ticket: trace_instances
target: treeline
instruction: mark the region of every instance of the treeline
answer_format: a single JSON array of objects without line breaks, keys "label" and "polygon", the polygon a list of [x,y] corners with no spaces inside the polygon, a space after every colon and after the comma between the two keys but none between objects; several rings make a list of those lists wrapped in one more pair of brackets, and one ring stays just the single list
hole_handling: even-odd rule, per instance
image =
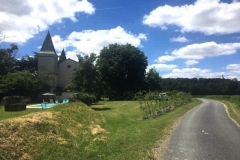
[{"label": "treeline", "polygon": [[[233,95],[240,94],[240,82],[236,79],[231,80],[222,78],[209,79],[199,78],[188,79],[186,78],[179,78],[175,79],[171,78],[161,78],[155,68],[151,68],[146,72],[148,64],[147,58],[143,52],[137,48],[129,44],[124,45],[116,44],[111,44],[103,48],[98,55],[93,53],[86,56],[78,55],[79,62],[79,66],[76,70],[72,78],[72,83],[65,86],[64,90],[70,90],[79,93],[77,98],[84,98],[91,97],[91,99],[99,99],[102,97],[109,97],[110,100],[121,100],[132,99],[138,91],[143,91],[164,92],[176,90],[192,94],[193,95]],[[26,55],[19,59],[17,57],[18,47],[13,44],[8,48],[0,48],[0,98],[7,95],[22,95],[35,97],[38,93],[49,91],[50,87],[47,83],[47,74],[37,72],[37,55],[31,56]]]},{"label": "treeline", "polygon": [[168,91],[177,90],[185,92],[190,93],[193,95],[239,95],[240,93],[240,82],[236,79],[213,78],[208,78],[210,79],[204,78],[198,78],[200,79],[194,78],[190,79],[186,78],[178,78],[174,79],[172,78],[168,78],[166,79],[162,79],[161,83],[162,89],[162,91]]}]

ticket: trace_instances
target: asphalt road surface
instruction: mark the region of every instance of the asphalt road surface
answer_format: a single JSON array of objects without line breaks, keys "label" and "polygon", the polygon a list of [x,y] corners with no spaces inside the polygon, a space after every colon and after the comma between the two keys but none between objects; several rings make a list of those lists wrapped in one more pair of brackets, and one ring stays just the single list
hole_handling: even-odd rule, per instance
[{"label": "asphalt road surface", "polygon": [[165,160],[240,160],[240,129],[228,116],[223,105],[220,103],[212,100],[200,99],[204,102],[193,109],[185,115],[171,137],[169,145],[165,155]]}]

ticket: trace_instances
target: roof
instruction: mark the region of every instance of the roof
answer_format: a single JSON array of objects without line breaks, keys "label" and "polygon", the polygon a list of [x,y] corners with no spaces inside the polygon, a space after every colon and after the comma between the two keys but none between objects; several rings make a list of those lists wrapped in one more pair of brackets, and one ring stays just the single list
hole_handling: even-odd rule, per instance
[{"label": "roof", "polygon": [[60,63],[66,60],[66,57],[64,47],[63,49],[60,56],[59,60],[59,64]]},{"label": "roof", "polygon": [[52,40],[49,30],[45,39],[41,48],[40,52],[45,53],[52,54],[56,54],[56,53]]}]

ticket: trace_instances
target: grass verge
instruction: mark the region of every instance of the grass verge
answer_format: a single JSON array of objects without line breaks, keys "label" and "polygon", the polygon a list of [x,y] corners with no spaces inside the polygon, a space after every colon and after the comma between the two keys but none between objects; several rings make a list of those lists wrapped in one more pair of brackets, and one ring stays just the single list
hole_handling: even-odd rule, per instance
[{"label": "grass verge", "polygon": [[8,119],[11,118],[18,117],[29,114],[29,113],[38,112],[42,110],[43,109],[33,109],[27,108],[27,109],[23,111],[13,112],[5,112],[4,107],[5,106],[0,106],[0,120]]},{"label": "grass verge", "polygon": [[231,119],[240,127],[240,102],[237,100],[229,100],[231,99],[226,100],[220,99],[216,99],[219,101],[225,104],[227,108],[227,112]]},{"label": "grass verge", "polygon": [[193,107],[200,103],[197,99],[183,107],[179,107],[168,113],[160,117],[148,120],[142,120],[142,115],[139,107],[139,103],[135,101],[104,101],[90,108],[81,103],[71,103],[57,106],[50,109],[20,117],[0,121],[0,159],[86,159],[121,159],[128,160],[154,158],[150,153],[151,149],[159,146],[156,141],[164,139],[167,133],[166,129]]}]

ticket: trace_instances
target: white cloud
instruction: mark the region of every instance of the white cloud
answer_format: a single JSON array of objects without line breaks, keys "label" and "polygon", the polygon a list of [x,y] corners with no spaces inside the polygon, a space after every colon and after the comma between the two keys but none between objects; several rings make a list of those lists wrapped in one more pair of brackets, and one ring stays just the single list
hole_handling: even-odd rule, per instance
[{"label": "white cloud", "polygon": [[167,30],[168,28],[165,26],[161,26],[162,31],[163,30]]},{"label": "white cloud", "polygon": [[159,71],[165,71],[174,70],[172,69],[177,68],[177,65],[171,64],[151,64],[153,65],[149,65],[147,68],[147,70],[152,69],[150,68],[154,68]]},{"label": "white cloud", "polygon": [[146,34],[140,33],[138,36],[138,38],[143,40],[147,40],[147,38]]},{"label": "white cloud", "polygon": [[238,71],[240,74],[240,64],[229,64],[226,68],[226,69],[231,70]]},{"label": "white cloud", "polygon": [[194,60],[188,60],[184,63],[188,66],[194,65],[200,63],[198,61]]},{"label": "white cloud", "polygon": [[94,6],[86,0],[80,0],[82,1],[74,0],[44,0],[40,1],[30,0],[23,1],[5,0],[0,0],[0,23],[1,25],[0,30],[3,35],[6,35],[6,39],[3,41],[10,42],[14,42],[23,43],[34,36],[36,34],[47,29],[51,25],[57,23],[61,23],[64,18],[71,19],[73,21],[77,21],[76,14],[81,12],[88,14],[94,14],[95,10]]},{"label": "white cloud", "polygon": [[182,42],[180,43],[188,42],[188,39],[187,38],[183,36],[178,36],[180,37],[175,37],[170,39],[171,42]]},{"label": "white cloud", "polygon": [[231,79],[238,78],[236,79],[240,80],[240,64],[230,64],[225,68],[229,71],[223,72],[215,72],[210,69],[192,68],[181,68],[183,69],[176,68],[172,70],[171,71],[170,73],[162,75],[163,78],[222,78],[222,76],[227,79]]},{"label": "white cloud", "polygon": [[171,54],[169,55],[160,56],[156,61],[160,63],[166,62],[168,61],[172,61],[176,59],[181,59],[198,60],[203,59],[206,57],[213,57],[225,55],[231,55],[236,53],[240,48],[240,43],[226,43],[218,44],[215,42],[204,42],[206,43],[194,44],[188,45],[179,49],[177,49],[171,52]]},{"label": "white cloud", "polygon": [[236,33],[240,32],[240,1],[234,1],[230,3],[221,2],[220,0],[197,0],[194,4],[178,6],[170,6],[168,5],[160,6],[153,10],[147,15],[144,16],[142,23],[151,27],[158,27],[162,28],[171,25],[175,25],[181,28],[181,32],[201,32],[207,35],[218,34],[227,34]]},{"label": "white cloud", "polygon": [[240,79],[240,64],[230,64],[225,68],[229,71],[229,75],[230,75],[234,76],[232,75],[236,76],[233,78],[237,78]]},{"label": "white cloud", "polygon": [[174,69],[169,73],[161,76],[164,78],[220,78],[226,73],[224,72],[212,72],[212,71],[208,69],[193,68],[189,68],[177,69],[178,68]]},{"label": "white cloud", "polygon": [[122,44],[126,44],[128,43],[136,47],[141,47],[141,41],[143,40],[147,40],[147,38],[146,34],[141,33],[137,35],[132,34],[132,33],[125,30],[122,27],[118,26],[118,27],[107,30],[86,30],[79,32],[74,31],[65,39],[62,38],[58,35],[53,36],[52,38],[55,48],[57,51],[61,51],[64,46],[68,52],[66,53],[68,58],[76,59],[76,54],[85,54],[94,53],[99,54],[100,50],[105,46],[109,46],[107,45],[115,43]]},{"label": "white cloud", "polygon": [[158,59],[154,61],[160,63],[164,63],[170,61],[172,61],[176,59],[174,56],[166,55],[158,57]]}]

